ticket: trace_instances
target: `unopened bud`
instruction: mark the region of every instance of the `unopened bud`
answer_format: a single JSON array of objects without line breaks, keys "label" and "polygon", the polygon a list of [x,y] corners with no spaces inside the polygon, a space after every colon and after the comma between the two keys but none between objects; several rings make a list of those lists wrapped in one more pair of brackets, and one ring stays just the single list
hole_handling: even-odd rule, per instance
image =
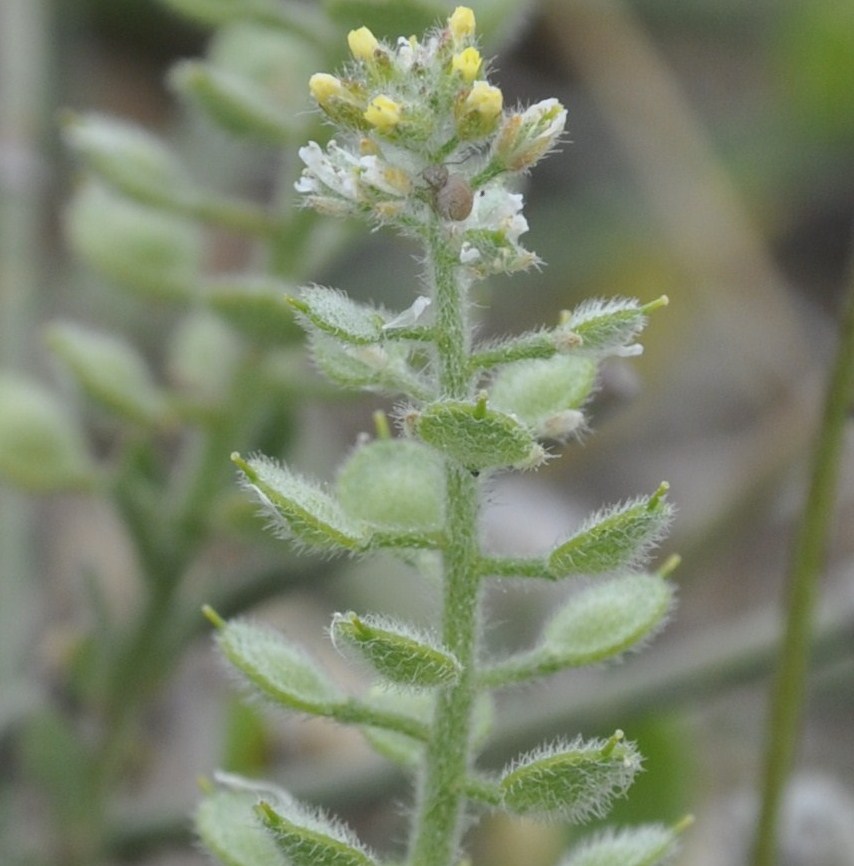
[{"label": "unopened bud", "polygon": [[375,57],[375,53],[379,45],[378,41],[369,28],[364,26],[355,30],[349,31],[347,39],[349,48],[354,58],[361,61],[368,62],[372,61]]},{"label": "unopened bud", "polygon": [[458,6],[448,19],[448,27],[455,42],[459,42],[468,37],[473,36],[476,26],[474,13],[471,8],[464,6]]},{"label": "unopened bud", "polygon": [[557,99],[548,99],[535,104],[523,112],[510,115],[506,120],[495,142],[494,153],[498,160],[508,171],[524,171],[535,163],[553,147],[563,132],[566,120],[566,111]]},{"label": "unopened bud", "polygon": [[366,121],[380,132],[389,132],[395,128],[401,119],[401,106],[385,95],[379,95],[370,102],[363,116]]},{"label": "unopened bud", "polygon": [[458,135],[465,140],[471,140],[485,137],[494,131],[497,125],[503,109],[503,95],[500,89],[488,84],[484,81],[476,81],[468,92],[455,106],[455,118]]},{"label": "unopened bud", "polygon": [[481,69],[482,63],[482,59],[478,50],[473,47],[469,47],[452,57],[452,67],[454,71],[459,72],[464,81],[469,83],[474,81],[477,77]]},{"label": "unopened bud", "polygon": [[312,96],[322,110],[335,122],[351,128],[365,128],[365,120],[363,116],[365,104],[363,95],[359,86],[351,81],[344,82],[335,76],[327,73],[314,73],[309,80],[309,89]]}]

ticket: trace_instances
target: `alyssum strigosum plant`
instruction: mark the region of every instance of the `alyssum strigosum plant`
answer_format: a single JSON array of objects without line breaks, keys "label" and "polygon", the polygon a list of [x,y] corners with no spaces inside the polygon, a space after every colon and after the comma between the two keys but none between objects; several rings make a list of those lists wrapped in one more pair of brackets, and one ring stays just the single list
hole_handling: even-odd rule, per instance
[{"label": "alyssum strigosum plant", "polygon": [[[329,634],[336,647],[366,661],[377,674],[378,687],[362,698],[345,694],[305,652],[278,633],[243,620],[225,622],[209,608],[221,652],[258,693],[287,709],[358,726],[377,751],[403,765],[417,779],[407,866],[451,866],[460,861],[463,829],[479,809],[574,822],[605,814],[613,798],[624,795],[641,767],[641,755],[620,730],[595,740],[567,739],[538,746],[494,775],[477,769],[476,758],[488,735],[491,692],[558,671],[613,659],[652,636],[667,618],[675,596],[666,572],[641,570],[652,547],[664,536],[671,516],[664,483],[653,493],[598,512],[543,557],[492,557],[478,542],[478,510],[484,486],[495,473],[540,467],[549,455],[542,442],[561,442],[583,424],[582,406],[594,387],[599,363],[608,356],[636,354],[646,314],[666,299],[643,305],[633,300],[592,301],[561,315],[557,326],[482,345],[473,344],[468,295],[474,280],[530,268],[539,261],[518,240],[527,228],[520,196],[509,185],[553,149],[564,131],[566,110],[552,98],[523,109],[505,109],[501,90],[489,83],[470,8],[458,7],[440,29],[388,45],[363,27],[348,34],[352,60],[340,77],[318,72],[309,81],[311,96],[334,127],[336,138],[323,148],[313,141],[299,151],[305,167],[296,187],[305,205],[332,216],[361,216],[374,225],[393,227],[423,246],[425,291],[402,313],[356,303],[339,290],[311,285],[289,300],[308,335],[315,364],[333,383],[394,395],[401,399],[396,437],[384,415],[377,415],[375,440],[360,443],[341,466],[331,490],[264,456],[232,458],[276,532],[304,547],[330,553],[393,552],[428,575],[440,574],[441,622],[431,634],[376,613],[335,613]],[[197,810],[197,828],[208,849],[230,866],[370,866],[381,863],[345,826],[276,787],[223,775]],[[565,579],[595,575],[553,615],[533,649],[507,658],[487,661],[480,650],[482,586],[491,578]],[[672,858],[682,825],[653,825],[596,835],[567,857],[563,866],[651,866]]]}]

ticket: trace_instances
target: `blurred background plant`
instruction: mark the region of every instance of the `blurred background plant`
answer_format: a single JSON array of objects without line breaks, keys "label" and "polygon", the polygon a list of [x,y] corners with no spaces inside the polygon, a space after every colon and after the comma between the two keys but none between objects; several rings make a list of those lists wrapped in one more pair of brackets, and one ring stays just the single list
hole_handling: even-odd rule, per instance
[{"label": "blurred background plant", "polygon": [[[379,35],[421,31],[455,5],[428,0],[389,3],[187,0],[6,0],[0,8],[0,472],[5,483],[0,504],[0,852],[4,863],[197,863],[188,828],[196,775],[214,767],[285,779],[291,791],[344,812],[367,841],[401,838],[388,793],[406,796],[406,788],[356,740],[319,722],[291,722],[240,704],[212,664],[200,603],[229,615],[250,609],[325,653],[319,637],[332,609],[380,607],[407,616],[421,601],[410,579],[389,565],[307,563],[268,541],[237,491],[227,456],[234,449],[284,456],[322,477],[370,420],[372,406],[332,392],[303,367],[300,339],[279,298],[301,282],[316,280],[398,307],[410,302],[411,246],[294,209],[296,147],[321,133],[304,84],[312,72],[337,67],[347,30],[365,23]],[[489,753],[497,765],[535,739],[570,730],[592,735],[618,718],[648,757],[648,769],[615,821],[676,818],[689,808],[700,818],[682,859],[698,866],[745,863],[763,744],[764,680],[773,658],[781,585],[843,289],[851,280],[854,201],[854,5],[846,0],[760,3],[582,0],[521,3],[487,0],[473,5],[508,102],[556,96],[570,109],[571,143],[533,177],[526,196],[531,242],[549,267],[514,284],[493,280],[483,335],[522,331],[591,295],[671,296],[670,310],[654,319],[641,362],[610,364],[594,409],[597,434],[536,477],[497,487],[485,529],[508,554],[541,551],[587,511],[668,478],[680,512],[671,545],[682,553],[680,616],[654,648],[616,670],[570,675],[499,705],[500,733]],[[851,437],[822,596],[803,744],[789,802],[790,863],[852,863],[854,557]],[[475,862],[552,864],[565,845],[565,831],[495,817],[475,830]],[[490,599],[506,641],[525,643],[555,596],[507,584]],[[66,105],[75,111],[59,124],[77,159],[72,170],[53,118]],[[803,826],[827,844],[800,854]]]}]

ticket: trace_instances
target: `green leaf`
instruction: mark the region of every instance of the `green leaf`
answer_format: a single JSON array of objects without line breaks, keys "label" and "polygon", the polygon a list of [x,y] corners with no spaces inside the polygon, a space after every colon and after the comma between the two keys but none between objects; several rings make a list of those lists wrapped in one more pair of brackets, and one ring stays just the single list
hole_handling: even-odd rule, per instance
[{"label": "green leaf", "polygon": [[247,485],[259,498],[264,514],[271,519],[272,529],[285,538],[293,538],[309,546],[332,551],[339,549],[357,551],[365,549],[370,541],[370,535],[363,523],[353,519],[344,511],[339,502],[314,483],[299,476],[284,465],[263,457],[255,457],[245,461],[235,454],[231,458],[244,475]]},{"label": "green leaf", "polygon": [[654,494],[630,500],[626,503],[596,513],[571,537],[553,550],[548,559],[549,572],[556,578],[574,574],[595,574],[634,566],[646,560],[650,551],[665,535],[672,520],[673,508],[665,499],[669,486],[663,482]]},{"label": "green leaf", "polygon": [[345,699],[336,687],[302,649],[292,644],[275,631],[243,620],[219,622],[216,640],[221,653],[261,694],[278,705],[291,710],[322,716],[330,716]]},{"label": "green leaf", "polygon": [[112,282],[143,297],[161,300],[183,300],[190,296],[199,277],[201,257],[201,236],[199,228],[188,220],[129,200],[107,189],[103,184],[91,182],[84,185],[73,198],[65,216],[66,230],[71,246],[89,265]]},{"label": "green leaf", "polygon": [[196,190],[186,173],[168,147],[153,135],[134,125],[101,115],[92,114],[84,116],[67,116],[63,129],[66,143],[97,176],[129,197],[144,204],[168,207],[177,204],[182,207],[196,198]]},{"label": "green leaf", "polygon": [[436,452],[415,441],[402,439],[380,439],[357,447],[340,469],[337,481],[337,493],[344,511],[354,519],[360,519],[379,529],[431,533],[439,533],[444,523],[445,482],[443,462]]},{"label": "green leaf", "polygon": [[332,622],[331,637],[337,647],[341,644],[356,650],[358,654],[370,663],[379,674],[391,682],[401,685],[422,688],[444,687],[455,683],[459,678],[462,669],[458,660],[429,636],[417,632],[410,627],[396,622],[388,618],[370,614],[360,618],[353,611],[343,614],[336,614]]},{"label": "green leaf", "polygon": [[251,81],[239,75],[202,61],[188,60],[180,63],[172,68],[169,78],[170,84],[178,93],[192,101],[216,123],[233,134],[255,138],[270,144],[286,144],[294,138],[297,126],[282,113],[279,107],[266,93]]},{"label": "green leaf", "polygon": [[148,426],[156,425],[164,420],[167,412],[166,397],[154,383],[145,361],[135,349],[124,341],[111,335],[102,334],[72,323],[54,323],[47,330],[47,340],[49,345],[64,361],[87,394],[110,411],[135,423]]},{"label": "green leaf", "polygon": [[641,765],[641,758],[633,744],[624,740],[622,732],[618,731],[607,741],[600,740],[561,742],[542,747],[518,759],[503,775],[499,784],[503,797],[503,806],[514,813],[547,819],[561,819],[573,822],[580,822],[606,814],[612,800],[625,794]]},{"label": "green leaf", "polygon": [[491,406],[514,416],[535,430],[540,437],[560,439],[576,430],[583,421],[579,408],[586,402],[596,384],[597,364],[589,358],[572,355],[555,355],[551,358],[522,361],[504,366],[495,376],[489,389]]},{"label": "green leaf", "polygon": [[56,397],[39,383],[4,372],[0,377],[0,477],[22,488],[36,492],[44,492],[79,489],[88,489],[94,481],[95,469],[77,422],[63,408]]},{"label": "green leaf", "polygon": [[297,803],[281,804],[276,808],[270,803],[262,802],[258,807],[259,816],[272,835],[281,852],[285,854],[291,866],[375,866],[376,861],[349,829],[340,822],[331,820],[321,812]]},{"label": "green leaf", "polygon": [[288,861],[278,848],[273,839],[258,820],[254,812],[259,796],[251,791],[233,790],[217,790],[202,801],[196,810],[195,819],[196,832],[206,848],[227,866],[288,866]]},{"label": "green leaf", "polygon": [[511,466],[518,468],[532,468],[542,463],[545,458],[545,453],[528,428],[509,415],[488,408],[481,402],[444,401],[427,405],[424,409],[405,419],[408,426],[424,441],[472,471]]},{"label": "green leaf", "polygon": [[382,338],[385,319],[380,311],[372,307],[355,302],[344,293],[338,290],[321,286],[304,287],[299,298],[289,298],[290,303],[297,311],[298,319],[306,330],[317,329],[341,341],[358,345],[368,345],[380,342]]},{"label": "green leaf", "polygon": [[232,326],[254,342],[265,347],[291,345],[301,338],[301,332],[296,326],[293,313],[285,298],[289,286],[281,280],[260,276],[230,276],[209,280],[203,285],[201,295],[206,303]]},{"label": "green leaf", "polygon": [[664,624],[673,606],[674,592],[670,582],[657,575],[645,574],[630,574],[589,586],[572,597],[566,605],[558,611],[545,628],[542,651],[553,661],[555,669],[591,664],[613,658],[653,636]]},{"label": "green leaf", "polygon": [[583,842],[575,852],[561,862],[560,866],[664,866],[672,861],[678,849],[678,829],[670,828],[655,824],[650,824],[616,831],[608,830],[598,834]]}]

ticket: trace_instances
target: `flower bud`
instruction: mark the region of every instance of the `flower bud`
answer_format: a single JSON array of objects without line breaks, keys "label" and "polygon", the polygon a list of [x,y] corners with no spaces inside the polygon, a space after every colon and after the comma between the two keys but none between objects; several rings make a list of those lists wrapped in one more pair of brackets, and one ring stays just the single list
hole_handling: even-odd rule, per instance
[{"label": "flower bud", "polygon": [[379,45],[378,41],[369,28],[364,26],[355,30],[349,31],[347,39],[349,48],[354,58],[361,61],[368,62],[372,61],[375,57],[375,53]]},{"label": "flower bud", "polygon": [[493,151],[496,158],[508,171],[524,171],[533,165],[553,147],[564,130],[566,118],[566,111],[557,99],[546,99],[532,106],[522,113],[514,113],[507,118],[494,144]]},{"label": "flower bud", "polygon": [[469,47],[452,57],[452,67],[455,72],[459,72],[464,81],[468,83],[473,82],[477,77],[482,65],[482,59],[478,50],[473,47]]},{"label": "flower bud", "polygon": [[448,27],[455,42],[460,42],[465,39],[474,35],[476,23],[474,13],[471,8],[464,6],[458,6],[451,15],[448,20]]},{"label": "flower bud", "polygon": [[363,115],[364,119],[379,132],[384,133],[391,132],[397,125],[401,118],[401,106],[385,95],[379,95],[370,102]]},{"label": "flower bud", "polygon": [[500,89],[490,85],[483,81],[476,81],[468,92],[464,93],[454,106],[455,121],[458,135],[461,139],[470,140],[484,138],[495,130],[503,108],[503,95]]},{"label": "flower bud", "polygon": [[319,107],[335,122],[350,128],[365,128],[364,115],[364,99],[359,86],[353,82],[343,82],[337,77],[327,73],[314,73],[309,80],[309,90]]}]

